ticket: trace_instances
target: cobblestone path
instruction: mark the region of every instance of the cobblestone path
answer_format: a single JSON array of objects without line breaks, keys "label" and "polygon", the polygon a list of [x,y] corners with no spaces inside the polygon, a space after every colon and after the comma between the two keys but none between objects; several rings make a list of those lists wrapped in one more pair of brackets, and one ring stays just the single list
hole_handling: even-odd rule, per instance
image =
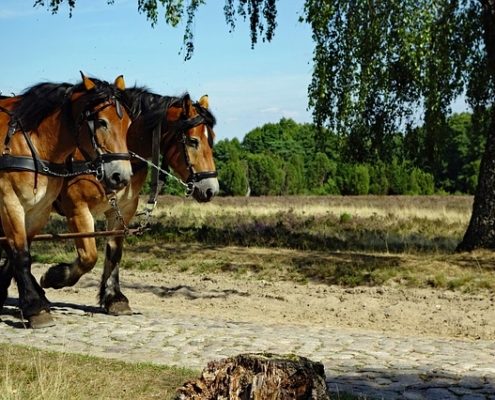
[{"label": "cobblestone path", "polygon": [[208,361],[247,352],[295,353],[324,363],[329,388],[333,392],[345,392],[365,395],[369,398],[398,399],[430,399],[495,400],[495,343],[488,341],[471,341],[388,336],[374,332],[333,329],[329,330],[320,327],[293,325],[265,325],[208,319],[185,315],[179,316],[164,311],[162,316],[145,309],[128,316],[114,317],[101,313],[99,308],[70,303],[62,293],[50,294],[57,323],[56,327],[39,330],[25,329],[13,300],[9,299],[0,320],[0,341],[53,350],[85,354],[136,362],[143,361],[201,369]]}]

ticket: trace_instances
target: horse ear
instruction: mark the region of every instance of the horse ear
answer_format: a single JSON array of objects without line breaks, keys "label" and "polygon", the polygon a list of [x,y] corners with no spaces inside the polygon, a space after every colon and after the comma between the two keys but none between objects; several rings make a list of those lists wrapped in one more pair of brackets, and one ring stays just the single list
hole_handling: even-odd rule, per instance
[{"label": "horse ear", "polygon": [[125,83],[123,75],[119,75],[115,80],[114,85],[121,91],[125,91]]},{"label": "horse ear", "polygon": [[199,102],[198,102],[200,106],[207,109],[209,106],[208,95],[203,95],[199,100]]},{"label": "horse ear", "polygon": [[96,84],[89,78],[84,75],[82,71],[80,71],[81,76],[83,81],[84,86],[87,92],[88,91],[93,90],[96,86]]}]

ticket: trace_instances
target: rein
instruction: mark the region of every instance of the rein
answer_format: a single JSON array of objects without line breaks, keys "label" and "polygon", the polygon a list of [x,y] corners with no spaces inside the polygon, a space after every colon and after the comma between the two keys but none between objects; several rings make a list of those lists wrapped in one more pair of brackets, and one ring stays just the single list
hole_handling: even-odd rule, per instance
[{"label": "rein", "polygon": [[189,183],[184,182],[184,181],[168,171],[164,169],[152,162],[143,157],[142,157],[136,153],[129,151],[129,155],[130,154],[132,158],[135,158],[146,164],[151,167],[155,170],[175,180],[180,184],[186,188],[186,197],[189,197],[191,195],[192,191],[190,193],[190,188],[192,188],[191,184]]}]

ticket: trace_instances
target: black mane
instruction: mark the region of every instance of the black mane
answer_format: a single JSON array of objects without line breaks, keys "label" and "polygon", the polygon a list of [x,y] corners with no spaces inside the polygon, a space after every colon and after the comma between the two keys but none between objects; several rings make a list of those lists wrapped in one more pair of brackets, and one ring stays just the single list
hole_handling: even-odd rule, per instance
[{"label": "black mane", "polygon": [[[186,93],[179,97],[162,96],[151,92],[146,87],[134,87],[125,90],[125,101],[133,119],[139,116],[143,119],[145,129],[154,129],[163,119],[165,112],[171,107],[176,105],[182,107],[185,98],[190,96]],[[197,102],[194,105],[198,113],[205,119],[206,123],[212,127],[215,125],[216,121],[212,113],[208,109],[201,107]]]},{"label": "black mane", "polygon": [[144,130],[153,129],[163,120],[165,112],[174,104],[181,100],[176,97],[163,96],[150,92],[147,88],[141,87],[134,87],[125,90],[125,102],[134,120],[138,117],[143,119]]},{"label": "black mane", "polygon": [[64,112],[70,112],[71,96],[73,93],[86,92],[82,99],[85,103],[84,108],[100,103],[113,96],[117,98],[121,97],[120,91],[113,85],[95,78],[91,78],[92,82],[96,85],[94,89],[86,91],[82,82],[76,85],[65,83],[56,83],[46,82],[37,84],[27,89],[20,95],[20,99],[13,111],[15,117],[25,131],[29,131],[35,129],[42,121],[59,108],[65,108]]},{"label": "black mane", "polygon": [[20,95],[20,99],[14,109],[14,114],[17,120],[25,131],[30,131],[37,127],[41,122],[44,119],[56,109],[64,104],[68,91],[74,86],[67,83],[54,83],[44,82],[33,86],[27,89]]}]

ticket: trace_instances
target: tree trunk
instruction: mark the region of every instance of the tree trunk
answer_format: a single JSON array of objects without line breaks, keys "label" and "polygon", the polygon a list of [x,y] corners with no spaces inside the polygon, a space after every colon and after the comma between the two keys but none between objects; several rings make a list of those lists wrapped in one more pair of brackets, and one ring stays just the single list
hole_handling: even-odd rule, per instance
[{"label": "tree trunk", "polygon": [[495,107],[492,107],[491,117],[491,121],[484,154],[482,158],[478,180],[478,184],[474,198],[472,214],[469,225],[462,241],[457,247],[457,251],[470,251],[479,248],[495,249]]},{"label": "tree trunk", "polygon": [[[492,100],[491,121],[484,154],[482,158],[478,180],[478,186],[474,198],[472,214],[468,228],[461,243],[457,246],[457,251],[469,251],[479,248],[495,249],[495,104]],[[484,39],[487,55],[487,64],[488,72],[491,82],[495,82],[495,0],[481,0],[482,8],[482,21],[484,33]]]},{"label": "tree trunk", "polygon": [[217,400],[221,399],[230,400],[330,400],[326,387],[323,365],[298,356],[282,356],[262,353],[264,354],[244,354],[218,361],[209,362],[199,379],[185,383],[183,387],[179,388],[176,400]]}]

